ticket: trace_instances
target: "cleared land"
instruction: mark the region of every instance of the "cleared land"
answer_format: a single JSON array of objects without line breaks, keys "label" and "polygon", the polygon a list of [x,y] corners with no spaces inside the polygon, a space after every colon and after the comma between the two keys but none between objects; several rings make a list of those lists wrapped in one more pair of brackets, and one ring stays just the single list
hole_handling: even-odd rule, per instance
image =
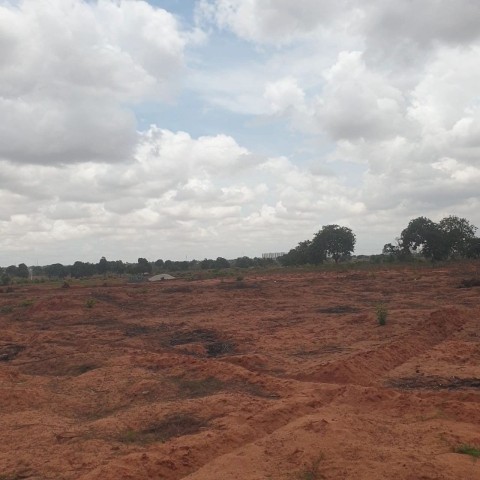
[{"label": "cleared land", "polygon": [[[242,281],[217,279],[196,281],[177,280],[152,284],[109,286],[75,286],[62,289],[59,284],[17,286],[0,294],[0,479],[110,480],[127,479],[249,480],[382,479],[480,479],[480,464],[475,455],[480,447],[480,291],[474,280],[480,270],[479,262],[438,268],[406,267],[365,271],[298,272],[263,275],[252,272]],[[389,312],[386,326],[378,326],[374,309],[382,302]]]}]

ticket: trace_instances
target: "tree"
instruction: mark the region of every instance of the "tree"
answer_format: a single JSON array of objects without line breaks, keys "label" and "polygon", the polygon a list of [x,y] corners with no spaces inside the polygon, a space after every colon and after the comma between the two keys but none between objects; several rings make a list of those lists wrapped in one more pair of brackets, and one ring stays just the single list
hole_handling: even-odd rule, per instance
[{"label": "tree", "polygon": [[117,274],[121,274],[125,273],[126,267],[122,260],[116,260],[118,261],[113,261],[109,262],[109,268],[112,272]]},{"label": "tree", "polygon": [[239,268],[246,268],[253,267],[254,265],[254,263],[252,259],[246,256],[242,256],[244,257],[240,257],[235,260],[235,266]]},{"label": "tree", "polygon": [[217,257],[214,264],[214,268],[219,269],[221,269],[230,268],[230,264],[227,259],[226,259],[222,257]]},{"label": "tree", "polygon": [[137,265],[137,269],[138,273],[151,273],[152,269],[152,267],[150,263],[144,258],[138,258]]},{"label": "tree", "polygon": [[314,263],[321,263],[325,258],[329,257],[333,258],[336,264],[343,257],[347,257],[353,252],[356,241],[355,235],[349,227],[343,227],[334,224],[325,226],[315,235],[310,248],[311,256],[314,260]]},{"label": "tree", "polygon": [[61,264],[59,263],[54,263],[56,264],[49,265],[44,267],[44,271],[47,276],[50,277],[54,277],[63,278],[67,275],[67,271],[65,267]]},{"label": "tree", "polygon": [[467,254],[471,240],[475,238],[475,233],[477,228],[464,218],[460,218],[456,216],[448,216],[441,220],[438,225],[444,236],[449,248],[450,255],[463,257],[467,256]]},{"label": "tree", "polygon": [[18,276],[18,267],[14,265],[11,265],[6,268],[5,273],[11,277]]},{"label": "tree", "polygon": [[87,262],[76,261],[71,268],[71,275],[76,278],[87,277],[93,276],[96,272],[96,265],[91,263]]},{"label": "tree", "polygon": [[286,254],[280,257],[279,256],[279,261],[282,265],[287,266],[301,265],[309,263],[313,263],[313,259],[311,256],[311,246],[312,242],[309,240],[300,242],[294,249],[292,249]]},{"label": "tree", "polygon": [[106,275],[109,269],[109,263],[106,259],[105,257],[101,257],[101,258],[98,264],[97,265],[97,270],[99,274]]},{"label": "tree", "polygon": [[24,278],[28,278],[29,276],[29,270],[26,264],[24,263],[22,263],[18,265],[17,274],[19,277]]},{"label": "tree", "polygon": [[472,242],[475,238],[476,227],[468,222],[468,220],[454,216],[449,216],[441,220],[438,224],[425,217],[419,217],[410,221],[406,229],[402,231],[400,239],[402,248],[407,251],[420,251],[426,258],[430,258],[432,261],[439,260],[445,260],[453,256],[468,256],[471,249]]},{"label": "tree", "polygon": [[206,258],[200,262],[200,268],[203,270],[211,269],[215,268],[215,261],[212,259],[206,259]]},{"label": "tree", "polygon": [[467,247],[466,254],[467,258],[480,258],[480,238],[473,238],[468,241],[468,245]]},{"label": "tree", "polygon": [[400,239],[397,239],[397,243],[398,244],[394,245],[390,243],[385,244],[382,251],[382,256],[387,257],[390,262],[399,261],[405,261],[411,259],[411,252],[402,248]]}]

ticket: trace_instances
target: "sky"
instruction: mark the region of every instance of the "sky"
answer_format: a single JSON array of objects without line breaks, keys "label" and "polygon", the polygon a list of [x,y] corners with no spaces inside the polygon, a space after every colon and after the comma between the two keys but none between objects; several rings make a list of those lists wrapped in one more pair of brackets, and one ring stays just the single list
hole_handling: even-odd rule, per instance
[{"label": "sky", "polygon": [[395,240],[411,219],[424,215],[436,222],[447,215],[461,216],[480,227],[480,3],[476,0],[370,0],[0,0],[0,265],[70,263],[77,260],[97,262],[103,255],[109,260],[228,258],[289,250],[330,223],[350,227],[357,236],[356,254],[380,253],[384,244]]}]

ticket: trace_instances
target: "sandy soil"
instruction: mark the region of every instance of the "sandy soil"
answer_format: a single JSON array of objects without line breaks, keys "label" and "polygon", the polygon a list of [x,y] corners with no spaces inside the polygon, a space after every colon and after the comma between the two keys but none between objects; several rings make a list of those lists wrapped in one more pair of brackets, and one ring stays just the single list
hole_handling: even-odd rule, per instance
[{"label": "sandy soil", "polygon": [[[480,461],[455,451],[460,445],[480,446],[480,287],[458,288],[462,280],[479,274],[479,262],[444,268],[401,268],[366,271],[316,272],[261,275],[251,271],[243,281],[229,280],[174,281],[143,285],[104,286],[60,288],[59,284],[20,286],[0,294],[0,479],[110,480],[127,479],[249,480],[384,479],[480,479]],[[378,326],[374,309],[382,301],[390,312],[386,326]]]}]

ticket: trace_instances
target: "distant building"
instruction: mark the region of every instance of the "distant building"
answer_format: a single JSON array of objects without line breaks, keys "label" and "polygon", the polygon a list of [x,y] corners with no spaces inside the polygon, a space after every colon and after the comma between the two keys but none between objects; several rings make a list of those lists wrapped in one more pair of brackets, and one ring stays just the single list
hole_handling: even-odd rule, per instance
[{"label": "distant building", "polygon": [[262,253],[262,258],[265,259],[275,259],[284,255],[285,255],[285,252],[276,252],[272,253]]}]

